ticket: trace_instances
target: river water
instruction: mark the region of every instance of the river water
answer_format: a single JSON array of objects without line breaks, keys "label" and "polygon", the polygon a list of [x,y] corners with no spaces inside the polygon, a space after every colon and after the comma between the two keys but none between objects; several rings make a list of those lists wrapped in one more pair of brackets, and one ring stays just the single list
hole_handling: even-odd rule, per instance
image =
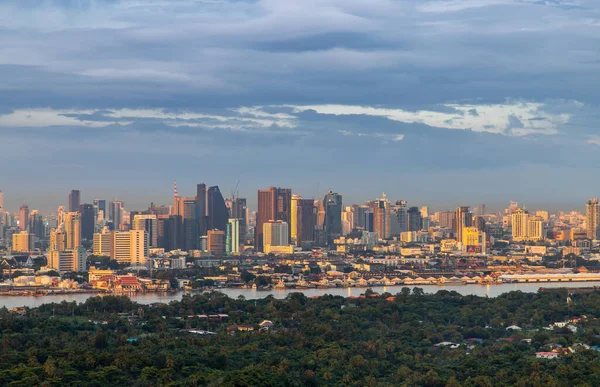
[{"label": "river water", "polygon": [[[542,287],[547,288],[569,288],[600,287],[600,282],[568,282],[561,283],[553,282],[551,283],[523,283],[492,285],[477,285],[473,284],[454,286],[423,285],[417,286],[392,286],[374,287],[373,290],[378,293],[387,292],[394,294],[399,293],[403,287],[413,288],[418,287],[423,289],[425,293],[435,293],[440,290],[455,291],[463,295],[470,295],[494,297],[511,291],[536,292]],[[285,298],[289,293],[301,292],[308,296],[320,296],[326,294],[337,295],[346,297],[351,296],[357,296],[365,292],[366,288],[331,288],[327,289],[278,290],[260,291],[249,289],[220,289],[221,292],[232,298],[236,298],[241,295],[248,299],[261,299],[271,294],[276,298]],[[75,301],[80,303],[97,294],[74,294],[70,295],[51,295],[39,297],[23,296],[0,296],[0,307],[4,306],[10,309],[14,307],[35,307],[49,303],[59,303],[63,301],[71,302]],[[157,302],[166,303],[175,300],[180,300],[184,292],[175,293],[146,293],[129,295],[132,300],[141,304],[149,304]]]}]

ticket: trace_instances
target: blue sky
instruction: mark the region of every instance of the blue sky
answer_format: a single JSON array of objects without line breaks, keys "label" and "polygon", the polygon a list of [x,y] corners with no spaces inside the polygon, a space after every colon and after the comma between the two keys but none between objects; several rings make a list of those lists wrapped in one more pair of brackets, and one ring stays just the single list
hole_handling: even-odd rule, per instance
[{"label": "blue sky", "polygon": [[56,1],[0,2],[0,184],[9,211],[22,203],[48,211],[65,204],[69,189],[80,188],[85,202],[97,197],[123,199],[129,209],[141,208],[149,202],[169,203],[175,178],[182,195],[193,195],[195,182],[217,185],[227,194],[240,179],[240,191],[253,205],[257,189],[273,185],[289,187],[309,198],[331,189],[343,193],[345,203],[361,202],[385,192],[392,200],[407,199],[410,204],[446,208],[483,202],[497,208],[514,199],[531,207],[579,208],[589,196],[600,196],[600,179],[595,178],[600,160],[600,4],[590,0],[392,0],[226,1],[206,0]]}]

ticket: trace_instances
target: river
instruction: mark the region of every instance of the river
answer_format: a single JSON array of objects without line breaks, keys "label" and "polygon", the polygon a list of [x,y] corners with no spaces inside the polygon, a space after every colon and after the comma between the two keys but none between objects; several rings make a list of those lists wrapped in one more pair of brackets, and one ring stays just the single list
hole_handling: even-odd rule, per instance
[{"label": "river", "polygon": [[[512,291],[519,290],[523,292],[537,292],[539,288],[569,288],[600,287],[600,282],[550,282],[546,283],[522,283],[491,285],[477,285],[473,284],[454,286],[423,285],[417,286],[395,286],[373,287],[374,291],[379,293],[386,292],[393,294],[399,293],[403,287],[413,288],[417,287],[422,288],[427,293],[435,293],[440,290],[455,291],[463,295],[471,295],[493,297]],[[308,296],[320,296],[326,294],[337,295],[346,297],[351,296],[357,296],[365,292],[366,288],[332,288],[328,289],[277,290],[265,291],[260,291],[249,289],[220,289],[221,292],[232,298],[236,298],[241,295],[248,299],[261,299],[271,294],[276,298],[285,298],[289,293],[301,292]],[[97,294],[72,294],[70,295],[49,295],[40,297],[22,296],[0,296],[0,307],[4,306],[10,309],[14,307],[35,307],[49,303],[59,303],[63,301],[71,302],[75,301],[80,303]],[[132,300],[141,304],[149,304],[157,302],[166,303],[175,300],[180,300],[184,292],[175,293],[145,293],[129,295]]]}]

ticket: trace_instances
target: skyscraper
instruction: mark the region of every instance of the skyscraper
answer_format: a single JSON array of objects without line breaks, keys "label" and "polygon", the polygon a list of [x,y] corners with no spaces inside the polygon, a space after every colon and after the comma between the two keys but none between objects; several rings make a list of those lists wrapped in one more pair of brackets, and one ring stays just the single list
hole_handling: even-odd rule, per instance
[{"label": "skyscraper", "polygon": [[21,205],[19,212],[19,227],[22,231],[26,231],[28,230],[29,210],[28,206],[26,205]]},{"label": "skyscraper", "polygon": [[299,202],[303,198],[297,194],[293,194],[291,200],[290,224],[290,234],[292,242],[296,242],[298,230],[298,226],[299,212],[300,208],[299,206]]},{"label": "skyscraper", "polygon": [[287,224],[290,220],[291,212],[291,200],[292,194],[290,189],[271,187],[268,190],[258,190],[258,209],[256,218],[255,237],[255,247],[257,251],[263,251],[263,225],[267,222],[273,220],[278,220],[285,221]]},{"label": "skyscraper", "polygon": [[89,241],[92,241],[95,227],[95,218],[94,209],[93,205],[89,204],[83,204],[79,206],[79,211],[81,215],[81,237]]},{"label": "skyscraper", "polygon": [[264,245],[266,249],[269,246],[285,246],[289,245],[289,226],[287,222],[281,221],[269,221],[263,224],[263,231]]},{"label": "skyscraper", "polygon": [[80,191],[78,190],[72,189],[69,195],[69,200],[68,211],[71,212],[76,212],[79,210],[80,204]]},{"label": "skyscraper", "polygon": [[182,223],[183,239],[183,249],[188,251],[193,250],[197,248],[198,240],[198,223],[196,219],[196,209],[197,207],[195,198],[188,198],[183,201],[183,212],[181,213],[183,224]]},{"label": "skyscraper", "polygon": [[122,212],[124,206],[122,201],[118,200],[116,200],[110,203],[110,218],[112,221],[114,230],[121,230],[121,227],[123,223]]},{"label": "skyscraper", "polygon": [[422,216],[420,211],[418,207],[412,207],[407,210],[408,219],[408,231],[417,231],[421,230],[422,226]]},{"label": "skyscraper", "polygon": [[26,231],[21,231],[20,233],[16,233],[12,235],[12,251],[19,252],[29,252],[35,249],[35,244],[34,235]]},{"label": "skyscraper", "polygon": [[342,195],[329,191],[325,196],[323,202],[325,210],[325,216],[324,227],[328,245],[329,244],[333,243],[333,240],[340,236],[342,232],[341,216],[342,210]]},{"label": "skyscraper", "polygon": [[586,207],[586,233],[588,239],[596,240],[600,239],[600,226],[599,228],[600,220],[600,206],[598,198],[592,198],[587,202]]},{"label": "skyscraper", "polygon": [[206,189],[206,185],[202,183],[197,184],[196,203],[196,215],[198,234],[200,236],[206,235],[207,231],[206,206],[207,208],[206,196],[207,194]]},{"label": "skyscraper", "polygon": [[110,258],[117,260],[118,262],[133,265],[144,265],[149,257],[149,251],[148,234],[143,230],[132,230],[124,232],[113,232],[114,239],[113,242],[113,250]]},{"label": "skyscraper", "polygon": [[208,238],[208,250],[214,255],[223,255],[225,252],[225,232],[221,230],[208,230],[207,234]]},{"label": "skyscraper", "polygon": [[528,212],[522,209],[518,209],[512,213],[512,237],[514,241],[522,241],[528,239],[529,231],[529,216]]},{"label": "skyscraper", "polygon": [[177,250],[183,247],[182,217],[178,215],[170,215],[168,216],[160,216],[158,219],[158,247],[163,248],[167,251]]},{"label": "skyscraper", "polygon": [[371,203],[371,209],[373,213],[373,231],[377,233],[380,239],[389,239],[391,235],[390,233],[391,229],[391,223],[389,218],[390,214],[390,204],[384,193],[382,197],[372,202]]},{"label": "skyscraper", "polygon": [[65,225],[66,243],[66,249],[78,249],[81,245],[81,216],[79,212],[68,212],[65,216],[65,220],[64,227]]},{"label": "skyscraper", "polygon": [[227,225],[226,244],[226,255],[235,255],[240,253],[240,245],[239,240],[240,240],[239,236],[240,224],[239,219],[230,218]]},{"label": "skyscraper", "polygon": [[101,210],[102,212],[104,220],[109,218],[109,214],[107,213],[106,200],[102,199],[93,199],[94,213],[97,220],[99,214]]},{"label": "skyscraper", "polygon": [[142,230],[146,231],[148,235],[149,247],[158,247],[158,220],[156,216],[157,215],[140,214],[134,215],[132,223],[132,230]]},{"label": "skyscraper", "polygon": [[4,209],[4,199],[3,192],[4,191],[0,190],[0,213],[2,213]]},{"label": "skyscraper", "polygon": [[396,203],[397,208],[396,212],[396,216],[398,221],[399,227],[399,232],[404,232],[409,231],[408,221],[407,206],[407,201],[405,200],[397,200]]},{"label": "skyscraper", "polygon": [[239,242],[242,246],[246,244],[247,236],[248,221],[247,216],[247,206],[245,198],[235,198],[232,203],[232,212],[231,217],[239,220]]},{"label": "skyscraper", "polygon": [[218,186],[208,187],[207,194],[207,203],[208,229],[216,229],[224,231],[226,230],[227,224],[229,217],[229,212]]},{"label": "skyscraper", "polygon": [[454,222],[453,232],[457,241],[460,242],[462,241],[462,229],[465,227],[472,227],[472,215],[469,210],[469,206],[460,206],[462,207],[457,207]]},{"label": "skyscraper", "polygon": [[38,210],[32,210],[29,216],[28,225],[28,229],[30,233],[34,235],[40,240],[45,239],[45,229],[43,221],[43,217],[39,214]]}]

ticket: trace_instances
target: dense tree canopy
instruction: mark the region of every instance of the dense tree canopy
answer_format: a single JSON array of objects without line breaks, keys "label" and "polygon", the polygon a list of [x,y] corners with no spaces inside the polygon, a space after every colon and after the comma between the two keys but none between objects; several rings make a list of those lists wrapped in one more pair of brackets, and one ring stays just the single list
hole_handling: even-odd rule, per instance
[{"label": "dense tree canopy", "polygon": [[[592,347],[600,343],[600,293],[571,295],[572,303],[567,305],[565,291],[542,292],[535,294],[512,292],[496,298],[462,296],[454,292],[440,291],[435,296],[405,289],[395,296],[368,292],[364,298],[351,299],[335,296],[308,298],[296,292],[281,301],[270,296],[259,300],[231,299],[219,292],[185,296],[180,302],[141,306],[124,297],[94,297],[79,305],[74,303],[48,304],[21,314],[0,309],[0,385],[23,386],[37,385],[144,386],[166,385],[179,386],[315,386],[319,385],[362,386],[418,385],[427,386],[600,386],[600,353]],[[535,352],[559,347],[575,349],[554,360],[535,359]],[[564,328],[544,329],[550,324],[567,320],[571,316],[580,316],[577,332]],[[201,335],[189,332],[191,328],[218,333],[214,335]],[[263,320],[270,320],[274,325],[267,330],[259,329]],[[253,332],[235,330],[237,325],[254,327]],[[459,344],[458,349],[436,344],[444,342]],[[506,330],[509,325],[518,325],[522,330]],[[590,345],[589,350],[578,346],[578,342]],[[227,314],[228,318],[216,318],[215,314]]]}]

